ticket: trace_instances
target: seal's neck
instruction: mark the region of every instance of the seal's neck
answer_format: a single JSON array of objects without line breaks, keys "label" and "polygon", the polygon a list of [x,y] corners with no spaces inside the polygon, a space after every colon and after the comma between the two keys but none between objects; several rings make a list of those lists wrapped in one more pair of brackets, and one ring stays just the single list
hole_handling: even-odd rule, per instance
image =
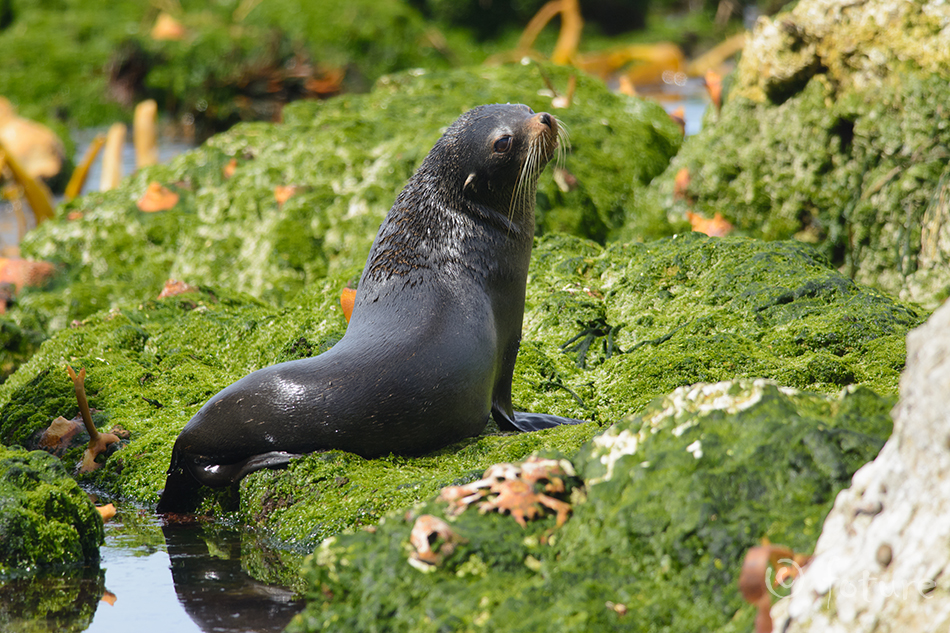
[{"label": "seal's neck", "polygon": [[533,197],[510,217],[500,210],[467,199],[447,187],[444,174],[434,173],[424,165],[412,178],[398,197],[382,225],[371,250],[361,284],[384,282],[393,278],[423,275],[427,278],[476,279],[483,283],[525,281],[534,231]]}]

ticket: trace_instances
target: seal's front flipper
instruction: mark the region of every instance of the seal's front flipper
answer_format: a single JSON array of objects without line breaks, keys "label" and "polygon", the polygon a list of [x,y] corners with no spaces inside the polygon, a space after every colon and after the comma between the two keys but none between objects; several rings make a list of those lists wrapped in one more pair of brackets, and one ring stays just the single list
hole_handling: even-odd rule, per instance
[{"label": "seal's front flipper", "polygon": [[157,514],[165,514],[172,513],[181,514],[193,512],[198,500],[197,496],[199,485],[192,475],[184,469],[172,467],[168,473],[164,489],[160,493],[161,498],[156,509]]},{"label": "seal's front flipper", "polygon": [[562,425],[572,425],[585,423],[586,421],[546,414],[528,413],[515,411],[513,418],[513,425],[517,431],[527,432],[540,430]]}]

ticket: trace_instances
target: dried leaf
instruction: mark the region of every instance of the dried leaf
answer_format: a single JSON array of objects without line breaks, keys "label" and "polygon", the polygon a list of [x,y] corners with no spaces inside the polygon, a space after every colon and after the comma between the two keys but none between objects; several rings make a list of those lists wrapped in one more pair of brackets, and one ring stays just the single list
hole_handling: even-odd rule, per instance
[{"label": "dried leaf", "polygon": [[341,307],[345,318],[348,324],[352,315],[356,293],[356,289],[344,288],[341,292],[340,301]]},{"label": "dried leaf", "polygon": [[713,103],[717,113],[721,112],[722,100],[722,77],[717,73],[712,70],[708,70],[705,75],[705,82],[708,93]]},{"label": "dried leaf", "polygon": [[107,522],[116,515],[116,509],[114,505],[110,503],[102,506],[96,506],[96,510],[98,511],[102,518],[103,522]]},{"label": "dried leaf", "polygon": [[296,193],[298,187],[291,185],[279,185],[274,188],[274,196],[279,205],[283,205],[286,201]]},{"label": "dried leaf", "polygon": [[182,24],[170,14],[163,12],[158,15],[150,34],[152,39],[158,41],[181,41],[186,37],[187,33]]},{"label": "dried leaf", "polygon": [[673,191],[674,199],[684,200],[688,200],[688,188],[690,181],[690,176],[689,169],[685,167],[678,170],[674,178],[674,187]]},{"label": "dried leaf", "polygon": [[164,287],[156,299],[161,299],[170,297],[185,293],[198,291],[197,287],[188,284],[182,281],[174,279],[170,279],[166,281]]},{"label": "dried leaf", "polygon": [[232,177],[236,170],[238,163],[237,158],[232,158],[225,166],[222,170],[224,178],[229,179]]},{"label": "dried leaf", "polygon": [[712,219],[708,219],[698,214],[687,211],[686,215],[694,231],[706,234],[710,236],[721,237],[725,236],[732,232],[734,226],[730,223],[717,211]]},{"label": "dried leaf", "polygon": [[179,195],[158,183],[153,181],[148,186],[146,191],[137,203],[137,207],[144,212],[158,212],[172,209],[177,203],[179,199]]},{"label": "dried leaf", "polygon": [[73,418],[72,420],[68,420],[59,415],[42,434],[39,441],[39,448],[47,451],[55,455],[60,456],[68,449],[73,439],[84,430],[84,425],[80,417]]},{"label": "dried leaf", "polygon": [[55,268],[51,263],[47,262],[16,258],[0,258],[0,284],[7,283],[12,284],[18,293],[25,287],[42,287],[51,279],[55,272]]},{"label": "dried leaf", "polygon": [[670,118],[680,127],[681,133],[685,135],[686,128],[685,117],[685,108],[681,106],[669,114]]},{"label": "dried leaf", "polygon": [[763,544],[750,549],[745,556],[739,578],[739,590],[745,601],[756,606],[755,633],[771,633],[773,627],[770,613],[773,588],[768,585],[769,571],[770,567],[776,571],[775,583],[786,587],[789,579],[794,580],[803,568],[810,560],[810,556],[796,553],[784,546],[770,544],[767,540],[763,540]]}]

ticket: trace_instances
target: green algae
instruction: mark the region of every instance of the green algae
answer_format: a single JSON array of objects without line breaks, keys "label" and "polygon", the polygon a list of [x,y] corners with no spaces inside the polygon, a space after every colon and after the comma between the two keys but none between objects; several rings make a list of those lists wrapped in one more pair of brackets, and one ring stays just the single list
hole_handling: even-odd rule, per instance
[{"label": "green algae", "polygon": [[444,630],[541,631],[622,631],[749,630],[755,611],[740,598],[736,583],[745,551],[763,537],[803,550],[810,550],[837,491],[848,484],[852,472],[878,452],[890,430],[889,407],[894,403],[862,388],[834,397],[783,389],[763,381],[739,381],[681,389],[652,403],[641,415],[627,417],[582,449],[573,459],[586,483],[586,495],[576,497],[572,516],[562,528],[555,530],[552,516],[521,529],[513,519],[492,513],[483,515],[471,509],[447,522],[464,541],[439,569],[426,574],[407,564],[409,531],[416,516],[427,513],[445,517],[446,504],[434,501],[381,522],[373,531],[342,534],[325,542],[304,565],[309,605],[290,625],[288,631],[345,630],[439,631]]},{"label": "green algae", "polygon": [[[770,377],[787,386],[833,394],[848,384],[863,384],[883,395],[895,395],[904,357],[903,336],[923,320],[918,312],[874,290],[858,285],[831,268],[811,246],[792,241],[770,243],[744,238],[712,238],[692,233],[643,244],[615,244],[605,248],[564,235],[540,241],[535,251],[529,278],[523,349],[529,353],[516,365],[515,401],[528,410],[551,410],[563,415],[610,422],[638,409],[658,395],[695,382],[712,382],[739,377]],[[565,351],[575,362],[566,362]]]},{"label": "green algae", "polygon": [[[90,406],[102,412],[96,424],[119,424],[131,433],[131,441],[106,461],[104,467],[79,479],[118,497],[153,502],[164,481],[174,439],[188,418],[215,392],[249,372],[273,361],[273,354],[304,337],[315,341],[318,349],[321,341],[339,339],[345,326],[339,308],[331,306],[342,284],[332,290],[324,289],[322,317],[298,307],[281,311],[245,295],[205,290],[147,302],[142,305],[100,313],[58,335],[4,384],[0,417],[0,441],[7,443],[22,442],[59,415],[70,418],[78,411],[73,391],[65,373],[65,364],[87,368],[86,388]],[[67,453],[67,460],[79,455]]]},{"label": "green algae", "polygon": [[298,552],[310,552],[324,539],[348,529],[376,524],[387,514],[432,496],[445,486],[466,483],[480,478],[485,469],[495,463],[520,461],[538,451],[574,451],[600,429],[594,424],[561,427],[528,434],[487,435],[462,441],[428,455],[414,458],[395,456],[366,460],[354,455],[335,451],[315,454],[295,461],[284,471],[260,471],[247,477],[241,484],[240,519],[260,532],[283,543],[291,543]]},{"label": "green algae", "polygon": [[0,447],[0,578],[4,581],[46,569],[76,567],[86,564],[97,564],[99,559],[98,547],[103,541],[102,519],[87,496],[67,473],[61,462],[45,452]]},{"label": "green algae", "polygon": [[[44,317],[49,332],[60,330],[72,321],[126,302],[145,301],[171,276],[195,284],[226,286],[282,305],[307,286],[327,276],[362,266],[380,223],[398,193],[444,129],[463,111],[486,102],[524,102],[539,111],[552,108],[545,77],[563,91],[573,73],[570,69],[532,64],[438,72],[417,71],[383,78],[369,95],[347,95],[325,102],[299,102],[285,109],[283,124],[245,124],[217,136],[198,149],[165,164],[138,171],[113,192],[89,194],[58,209],[58,218],[29,233],[21,247],[24,255],[56,262],[61,273],[49,289],[25,291],[15,310]],[[561,192],[548,170],[538,189],[538,232],[565,231],[604,240],[622,225],[630,202],[664,169],[680,143],[680,132],[658,105],[611,94],[600,82],[579,75],[573,108],[555,112],[570,128],[574,147],[565,164],[580,183],[573,191]],[[134,205],[151,181],[163,183],[181,196],[173,211],[144,214]],[[281,205],[273,194],[276,186],[295,186],[295,194]],[[235,159],[234,174],[227,178],[223,168]],[[83,218],[71,221],[66,216],[77,211]]]},{"label": "green algae", "polygon": [[[931,308],[950,293],[950,281],[946,276],[948,256],[938,237],[948,212],[947,191],[950,132],[946,105],[950,99],[947,77],[946,13],[941,18],[919,2],[897,3],[877,0],[854,8],[804,1],[793,10],[760,24],[748,45],[722,112],[707,112],[701,133],[689,139],[644,203],[650,217],[666,217],[672,228],[681,225],[688,210],[710,217],[719,212],[742,234],[767,239],[798,239],[815,244],[828,259],[854,279]],[[683,169],[689,172],[689,185],[679,192],[674,180]],[[636,237],[638,228],[631,225],[625,237]]]},{"label": "green algae", "polygon": [[29,327],[34,324],[20,323],[4,315],[0,317],[0,381],[5,380],[21,364],[30,358],[45,338],[45,334],[39,328]]},{"label": "green algae", "polygon": [[[127,0],[104,4],[81,0],[60,0],[51,2],[18,2],[9,25],[0,32],[0,92],[15,103],[23,116],[44,121],[63,121],[75,128],[107,125],[117,120],[131,121],[131,103],[148,97],[155,98],[173,119],[189,115],[200,128],[219,129],[243,119],[273,118],[276,114],[273,94],[264,89],[268,79],[283,79],[281,98],[292,98],[301,81],[291,70],[310,64],[320,68],[347,68],[346,87],[359,90],[383,74],[416,66],[447,67],[450,60],[431,43],[423,17],[407,1],[333,0],[315,5],[297,0],[279,0],[251,5],[233,0],[211,3],[184,0],[161,8],[170,10],[189,33],[182,41],[154,41],[149,34],[161,7]],[[455,63],[479,62],[485,54],[466,45],[470,38],[455,38],[452,54]],[[109,85],[110,71],[125,71],[118,86]]]}]

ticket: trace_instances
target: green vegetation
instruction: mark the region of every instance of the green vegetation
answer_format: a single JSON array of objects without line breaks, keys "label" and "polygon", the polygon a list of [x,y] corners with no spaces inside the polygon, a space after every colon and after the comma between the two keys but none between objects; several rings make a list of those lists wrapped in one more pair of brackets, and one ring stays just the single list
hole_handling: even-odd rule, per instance
[{"label": "green vegetation", "polygon": [[[204,133],[224,129],[240,120],[271,119],[279,114],[279,104],[300,97],[305,88],[299,75],[308,65],[318,69],[347,68],[350,85],[364,88],[382,74],[414,66],[445,67],[448,60],[426,39],[427,27],[420,15],[405,2],[377,2],[366,0],[321,2],[318,10],[310,3],[293,0],[252,3],[229,0],[212,3],[189,0],[168,4],[187,33],[181,41],[155,41],[150,34],[162,4],[124,0],[105,4],[83,0],[49,0],[33,2],[14,1],[11,21],[0,32],[0,93],[12,100],[22,115],[48,122],[63,121],[74,127],[96,126],[130,118],[132,104],[140,99],[156,97],[165,114],[174,118],[189,115]],[[266,86],[269,81],[277,81],[281,88],[276,92]]]},{"label": "green vegetation", "polygon": [[[156,98],[164,116],[175,122],[191,121],[201,137],[226,129],[239,121],[279,119],[284,103],[331,93],[333,85],[345,92],[364,92],[384,74],[415,68],[434,70],[480,64],[490,56],[513,51],[522,30],[543,2],[536,0],[495,1],[487,8],[484,2],[448,2],[440,0],[325,0],[316,4],[300,0],[221,0],[211,3],[195,0],[144,3],[133,0],[119,0],[105,4],[91,0],[3,0],[0,11],[0,94],[12,100],[21,115],[52,125],[65,137],[67,129],[106,125],[119,120],[131,121],[131,105],[145,98]],[[691,47],[700,42],[707,47],[722,38],[723,29],[713,22],[715,7],[676,14],[681,7],[657,2],[648,15],[648,2],[593,2],[582,3],[586,21],[582,50],[601,50],[624,42],[663,39]],[[150,34],[162,9],[169,12],[184,30],[183,40],[154,40]],[[542,33],[535,48],[550,53],[557,34],[557,20]],[[322,89],[306,80],[329,81]],[[649,31],[631,31],[648,23]],[[332,76],[343,70],[342,83]]]},{"label": "green vegetation", "polygon": [[[950,132],[946,105],[950,100],[947,78],[948,50],[943,25],[916,1],[898,5],[877,2],[839,16],[831,5],[793,10],[758,30],[745,51],[722,112],[708,111],[701,134],[690,138],[650,194],[649,213],[682,222],[687,209],[711,218],[717,212],[736,225],[739,234],[766,239],[796,238],[816,245],[824,256],[854,279],[931,308],[950,295],[950,279],[945,272],[950,255],[939,237],[950,213]],[[682,169],[689,172],[689,183],[684,192],[676,191],[675,179]],[[625,237],[637,237],[639,231],[633,226]],[[888,13],[887,21],[872,17]]]},{"label": "green vegetation", "polygon": [[[771,378],[783,384],[836,395],[847,384],[865,385],[888,397],[895,395],[904,357],[904,335],[921,320],[912,310],[878,293],[854,284],[823,263],[808,246],[793,242],[768,243],[742,238],[715,239],[693,234],[648,243],[605,248],[579,238],[556,235],[539,238],[529,275],[524,338],[512,388],[517,409],[546,412],[611,424],[680,386],[744,376]],[[131,432],[130,441],[106,459],[102,468],[79,479],[121,499],[154,504],[163,485],[174,439],[187,421],[211,395],[255,369],[282,361],[316,355],[338,341],[346,328],[338,303],[339,291],[359,270],[349,268],[313,285],[281,309],[244,295],[209,289],[102,311],[55,335],[0,388],[0,442],[24,444],[56,416],[73,417],[77,409],[64,364],[87,368],[87,394],[100,428],[118,424]],[[305,551],[320,539],[348,528],[371,524],[386,513],[430,497],[443,484],[467,480],[497,461],[519,460],[534,451],[552,447],[569,456],[598,430],[595,424],[524,435],[497,435],[497,430],[421,458],[392,457],[369,461],[337,452],[301,458],[285,471],[253,473],[242,482],[240,505],[228,491],[204,491],[203,512],[220,515],[232,511],[273,540]],[[69,464],[80,457],[76,451],[64,457]]]},{"label": "green vegetation", "polygon": [[[626,418],[589,443],[574,459],[587,493],[573,495],[574,513],[562,528],[555,528],[553,515],[522,528],[509,516],[478,513],[473,506],[457,518],[446,517],[446,503],[434,500],[381,522],[374,530],[344,534],[324,542],[304,566],[309,605],[288,627],[289,631],[347,630],[432,631],[452,630],[533,631],[750,631],[755,609],[743,604],[735,588],[744,552],[764,537],[805,551],[811,548],[837,491],[848,484],[852,473],[877,453],[890,431],[889,409],[893,402],[862,388],[837,397],[792,392],[763,381],[740,381],[681,389],[651,404],[642,414]],[[409,564],[409,531],[418,515],[442,516],[463,540],[439,568],[426,573]]]}]

